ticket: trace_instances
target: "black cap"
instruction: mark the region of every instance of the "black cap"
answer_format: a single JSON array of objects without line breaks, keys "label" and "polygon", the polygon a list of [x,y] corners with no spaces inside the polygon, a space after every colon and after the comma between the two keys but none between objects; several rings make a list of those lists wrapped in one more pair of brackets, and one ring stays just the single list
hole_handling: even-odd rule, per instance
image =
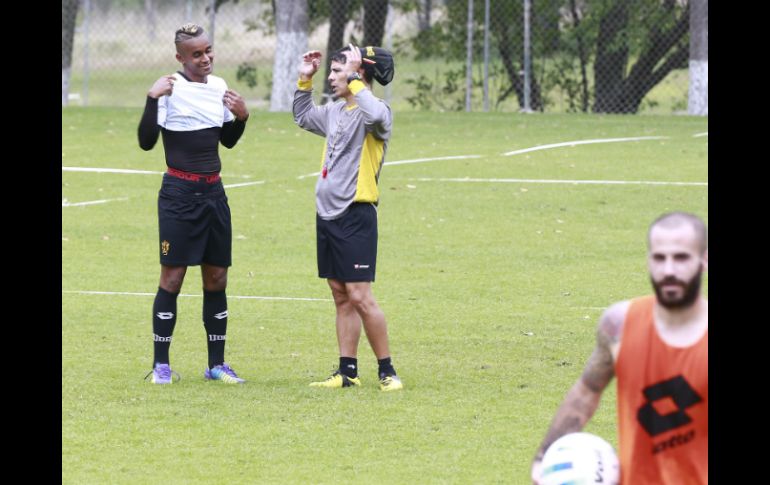
[{"label": "black cap", "polygon": [[360,48],[362,59],[362,67],[380,84],[384,86],[391,82],[393,78],[395,69],[393,57],[389,51],[380,47],[367,46]]}]

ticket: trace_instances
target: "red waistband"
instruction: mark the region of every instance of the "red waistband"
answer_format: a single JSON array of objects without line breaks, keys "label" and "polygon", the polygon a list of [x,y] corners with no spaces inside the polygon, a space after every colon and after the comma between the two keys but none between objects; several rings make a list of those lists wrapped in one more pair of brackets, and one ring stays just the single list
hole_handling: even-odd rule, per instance
[{"label": "red waistband", "polygon": [[183,171],[172,168],[168,168],[167,173],[172,176],[175,177],[190,181],[201,182],[205,182],[211,184],[218,182],[221,178],[219,173],[211,174],[209,175],[197,174]]}]

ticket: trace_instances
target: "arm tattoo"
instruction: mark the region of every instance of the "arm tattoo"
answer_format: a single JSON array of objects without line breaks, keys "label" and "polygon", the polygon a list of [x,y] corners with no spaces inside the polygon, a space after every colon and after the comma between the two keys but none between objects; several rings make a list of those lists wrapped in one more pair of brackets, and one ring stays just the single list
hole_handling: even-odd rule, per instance
[{"label": "arm tattoo", "polygon": [[609,337],[600,328],[597,334],[597,344],[585,367],[581,378],[584,384],[594,392],[601,393],[610,381],[614,374],[614,365],[610,347]]},{"label": "arm tattoo", "polygon": [[612,352],[612,346],[618,343],[621,336],[625,311],[622,305],[616,305],[607,310],[602,316],[596,335],[596,345],[586,364],[582,376],[571,388],[557,412],[544,439],[536,453],[535,459],[540,460],[549,446],[563,435],[581,430],[597,409],[601,395],[606,387],[614,376],[614,364]]},{"label": "arm tattoo", "polygon": [[601,393],[608,384],[614,375],[614,362],[611,347],[619,342],[622,332],[623,316],[617,312],[620,307],[616,305],[607,310],[602,316],[596,334],[596,346],[585,367],[581,378],[584,384],[594,392]]},{"label": "arm tattoo", "polygon": [[563,435],[581,430],[594,413],[598,406],[601,395],[601,391],[595,391],[587,387],[580,378],[572,387],[567,394],[562,404],[555,415],[546,436],[536,454],[536,459],[542,458],[545,451],[551,444]]}]

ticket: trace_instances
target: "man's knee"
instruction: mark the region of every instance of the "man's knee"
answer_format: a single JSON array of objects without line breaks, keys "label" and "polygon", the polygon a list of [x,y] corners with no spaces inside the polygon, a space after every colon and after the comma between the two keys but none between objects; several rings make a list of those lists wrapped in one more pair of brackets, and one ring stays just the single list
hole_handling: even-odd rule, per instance
[{"label": "man's knee", "polygon": [[344,283],[332,279],[328,279],[327,281],[333,296],[334,301],[337,306],[343,305],[349,302],[348,293]]},{"label": "man's knee", "polygon": [[202,273],[204,289],[208,291],[225,291],[227,284],[227,268],[212,267],[210,266],[204,269]]},{"label": "man's knee", "polygon": [[349,301],[359,312],[363,311],[367,311],[372,308],[376,308],[377,305],[373,295],[368,285],[347,285],[347,293]]},{"label": "man's knee", "polygon": [[163,267],[161,271],[160,283],[159,286],[170,293],[180,293],[186,271],[186,267]]}]

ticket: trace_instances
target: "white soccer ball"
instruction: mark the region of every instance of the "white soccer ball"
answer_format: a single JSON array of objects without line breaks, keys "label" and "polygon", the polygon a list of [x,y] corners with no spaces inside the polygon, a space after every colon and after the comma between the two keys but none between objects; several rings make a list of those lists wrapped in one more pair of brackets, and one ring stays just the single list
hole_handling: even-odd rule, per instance
[{"label": "white soccer ball", "polygon": [[618,485],[620,480],[619,462],[613,447],[601,437],[585,432],[569,433],[555,441],[547,450],[541,462],[541,485],[559,485],[567,483],[576,485],[601,484]]}]

